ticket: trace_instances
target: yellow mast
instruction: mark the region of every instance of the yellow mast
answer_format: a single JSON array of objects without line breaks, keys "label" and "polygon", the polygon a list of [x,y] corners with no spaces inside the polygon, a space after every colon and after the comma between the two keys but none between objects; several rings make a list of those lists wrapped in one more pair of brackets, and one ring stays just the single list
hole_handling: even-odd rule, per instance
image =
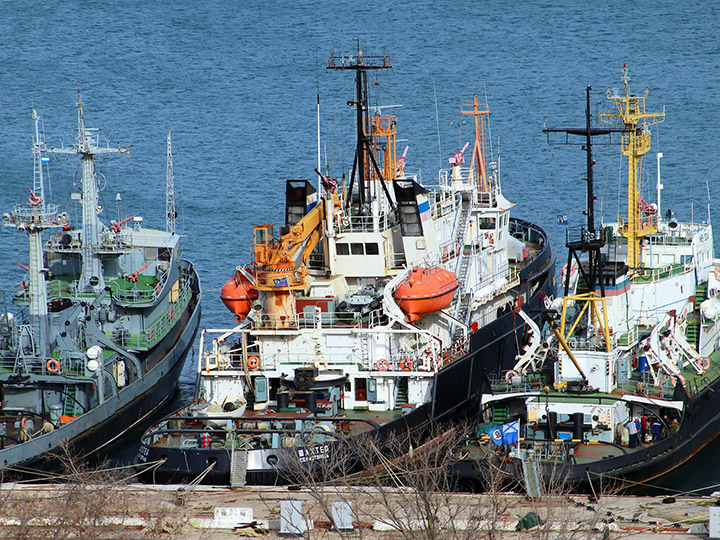
[{"label": "yellow mast", "polygon": [[625,131],[622,135],[622,154],[628,156],[628,204],[626,217],[620,216],[619,221],[621,233],[628,241],[628,254],[627,265],[632,269],[640,267],[640,243],[643,237],[657,232],[657,214],[646,212],[645,205],[641,205],[639,182],[642,166],[642,158],[650,150],[651,138],[649,126],[664,121],[664,113],[646,113],[644,104],[648,94],[648,88],[642,97],[629,93],[627,69],[624,65],[622,81],[625,87],[625,95],[612,94],[607,90],[607,99],[613,101],[618,111],[617,113],[601,113],[601,119],[606,123],[624,125]]}]

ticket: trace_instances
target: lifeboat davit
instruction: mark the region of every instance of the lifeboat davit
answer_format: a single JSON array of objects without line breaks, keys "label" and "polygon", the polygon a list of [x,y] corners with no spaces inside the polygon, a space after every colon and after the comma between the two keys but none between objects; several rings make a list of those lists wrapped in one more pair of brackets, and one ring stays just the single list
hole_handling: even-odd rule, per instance
[{"label": "lifeboat davit", "polygon": [[242,320],[247,316],[251,309],[253,303],[258,297],[258,292],[248,278],[241,272],[236,270],[234,277],[227,281],[222,287],[220,298],[227,308],[232,312],[238,320]]},{"label": "lifeboat davit", "polygon": [[406,278],[398,285],[393,294],[396,301],[405,314],[407,322],[414,322],[428,314],[448,307],[451,303],[458,287],[457,277],[454,273],[438,267],[432,268],[412,268]]}]

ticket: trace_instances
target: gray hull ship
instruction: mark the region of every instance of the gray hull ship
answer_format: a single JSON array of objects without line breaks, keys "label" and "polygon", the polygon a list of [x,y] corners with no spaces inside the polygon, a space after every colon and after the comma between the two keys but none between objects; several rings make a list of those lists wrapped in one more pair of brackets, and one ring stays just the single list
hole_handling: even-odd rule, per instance
[{"label": "gray hull ship", "polygon": [[[68,443],[75,452],[94,455],[146,420],[173,395],[183,363],[200,323],[200,290],[198,277],[191,263],[182,258],[176,233],[170,135],[168,141],[167,221],[165,231],[144,228],[141,216],[121,217],[107,225],[102,222],[96,156],[127,153],[127,149],[99,145],[97,130],[86,128],[82,104],[79,98],[77,139],[72,147],[50,147],[41,138],[39,118],[35,112],[34,183],[28,202],[3,215],[4,224],[28,235],[29,254],[28,274],[13,293],[14,314],[4,306],[0,321],[0,463],[7,471],[39,464]],[[81,225],[75,227],[68,213],[45,201],[44,178],[52,159],[79,156],[80,191],[71,195],[81,209]]]}]

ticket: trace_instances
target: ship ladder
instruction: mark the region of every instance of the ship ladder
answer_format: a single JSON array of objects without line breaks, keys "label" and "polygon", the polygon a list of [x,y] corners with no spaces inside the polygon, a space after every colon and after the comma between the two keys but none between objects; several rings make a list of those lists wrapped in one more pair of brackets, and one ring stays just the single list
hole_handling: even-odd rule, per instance
[{"label": "ship ladder", "polygon": [[376,369],[371,365],[371,363],[369,348],[369,336],[366,332],[360,335],[360,351],[363,365],[365,369],[372,370]]},{"label": "ship ladder", "polygon": [[493,407],[492,423],[503,424],[506,422],[508,413],[508,405],[499,406],[497,405]]},{"label": "ship ladder", "polygon": [[66,386],[66,396],[64,410],[64,414],[71,417],[78,416],[76,413],[76,407],[78,406],[77,399],[77,385],[73,385]]},{"label": "ship ladder", "polygon": [[235,435],[232,433],[232,444],[230,470],[230,483],[231,487],[244,487],[246,484],[248,453],[246,448],[235,448]]},{"label": "ship ladder", "polygon": [[540,499],[542,495],[541,478],[542,476],[538,466],[538,462],[531,456],[527,456],[524,451],[521,458],[522,460],[522,466],[525,483],[526,492],[529,499]]},{"label": "ship ladder", "polygon": [[[470,214],[469,210],[470,202],[465,198],[465,194],[461,194],[461,199],[460,203],[462,207],[458,222],[459,226],[455,238],[455,246],[461,246],[461,251],[458,255],[458,263],[456,266],[456,274],[458,281],[458,292],[455,307],[454,318],[467,323],[468,307],[470,303],[470,294],[465,292],[467,289],[466,284],[469,265],[470,253],[465,253],[473,248],[465,245],[465,233],[469,226],[470,219]],[[463,333],[460,326],[450,330],[455,340]]]}]

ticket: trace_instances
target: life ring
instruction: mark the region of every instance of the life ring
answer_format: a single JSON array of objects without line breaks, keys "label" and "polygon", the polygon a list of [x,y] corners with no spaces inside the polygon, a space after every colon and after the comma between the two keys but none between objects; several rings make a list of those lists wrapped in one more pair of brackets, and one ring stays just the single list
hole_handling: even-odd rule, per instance
[{"label": "life ring", "polygon": [[387,359],[381,359],[377,361],[377,367],[378,371],[388,371],[389,367],[389,363]]},{"label": "life ring", "polygon": [[511,384],[512,382],[513,377],[518,377],[519,375],[516,371],[512,370],[511,370],[506,373],[505,379],[508,384]]},{"label": "life ring", "polygon": [[348,227],[350,224],[350,219],[348,216],[344,216],[342,219],[342,223],[344,227]]},{"label": "life ring", "polygon": [[699,363],[703,371],[707,371],[710,367],[710,359],[707,357],[702,357],[699,359]]},{"label": "life ring", "polygon": [[162,290],[162,287],[159,283],[156,288],[156,291],[158,295],[160,294]]},{"label": "life ring", "polygon": [[252,370],[256,370],[258,369],[260,365],[260,361],[258,356],[249,356],[247,360],[247,364],[248,368]]},{"label": "life ring", "polygon": [[170,309],[170,318],[171,320],[174,319],[174,311],[172,306]]},{"label": "life ring", "polygon": [[684,385],[685,387],[685,381],[686,383],[684,376],[680,374],[677,377],[673,376],[671,378],[671,383],[673,387],[677,384],[677,380],[679,379],[683,387]]},{"label": "life ring", "polygon": [[412,362],[407,358],[403,358],[400,363],[400,368],[404,371],[410,371],[412,367]]},{"label": "life ring", "polygon": [[152,341],[154,338],[154,328],[151,328],[149,334],[149,339]]},{"label": "life ring", "polygon": [[492,246],[494,243],[494,238],[493,233],[490,233],[489,236],[489,242]]},{"label": "life ring", "polygon": [[718,267],[714,269],[714,275],[716,279],[720,280],[720,267]]},{"label": "life ring", "polygon": [[61,367],[60,363],[57,359],[53,358],[52,358],[47,361],[46,366],[48,372],[54,374],[59,372]]}]

